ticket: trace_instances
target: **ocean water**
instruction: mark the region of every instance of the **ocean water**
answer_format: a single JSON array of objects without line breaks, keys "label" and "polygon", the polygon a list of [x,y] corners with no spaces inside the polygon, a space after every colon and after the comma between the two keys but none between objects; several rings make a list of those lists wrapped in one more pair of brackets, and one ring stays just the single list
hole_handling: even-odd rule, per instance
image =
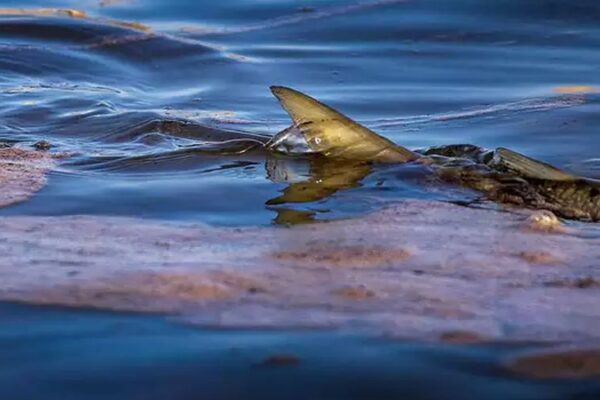
[{"label": "ocean water", "polygon": [[[445,144],[472,143],[491,148],[508,147],[581,175],[600,178],[600,3],[596,0],[414,0],[312,0],[169,0],[0,0],[0,140],[29,146],[43,139],[52,144],[52,151],[69,154],[49,176],[48,185],[29,201],[1,209],[0,215],[117,215],[225,225],[289,224],[359,215],[405,197],[461,202],[477,195],[469,191],[428,181],[422,168],[412,165],[377,166],[366,169],[317,163],[309,157],[274,156],[259,145],[291,123],[270,92],[269,85],[284,85],[306,92],[398,143],[414,149]],[[8,399],[296,399],[598,399],[598,381],[534,380],[511,374],[501,367],[502,361],[530,344],[461,346],[393,341],[340,332],[219,331],[186,327],[159,316],[143,316],[0,304],[0,399]],[[263,365],[270,355],[292,353],[298,361]],[[329,178],[341,182],[333,188],[321,186]]]},{"label": "ocean water", "polygon": [[[246,141],[268,137],[289,125],[289,119],[269,91],[269,85],[284,85],[309,93],[400,144],[413,148],[456,143],[472,143],[491,148],[503,145],[585,176],[600,177],[599,139],[600,69],[600,5],[595,1],[476,0],[254,1],[197,1],[85,0],[81,1],[0,1],[0,124],[0,140],[19,140],[23,146],[44,139],[71,156],[50,177],[48,186],[30,201],[2,210],[1,214],[59,215],[82,214],[121,215],[233,225],[279,223],[336,218],[364,213],[403,197],[424,197],[453,201],[469,199],[474,195],[461,190],[422,183],[423,171],[407,166],[389,166],[341,177],[348,182],[339,189],[300,200],[280,198],[287,186],[303,181],[314,187],[324,177],[346,173],[341,169],[313,165],[310,160],[276,158]],[[25,15],[14,8],[37,9],[38,16]],[[277,163],[279,173],[271,173],[271,164]],[[75,9],[86,13],[68,13],[63,9]]]},{"label": "ocean water", "polygon": [[510,356],[539,347],[533,344],[469,345],[428,344],[385,339],[334,331],[278,331],[201,329],[174,323],[162,317],[1,304],[0,313],[4,326],[0,331],[1,358],[0,395],[3,399],[87,400],[98,399],[192,400],[199,399],[223,400],[238,399],[342,399],[388,400],[406,398],[417,400],[460,399],[595,400],[600,392],[600,382],[592,380],[543,380],[524,377],[509,371],[502,366]]}]

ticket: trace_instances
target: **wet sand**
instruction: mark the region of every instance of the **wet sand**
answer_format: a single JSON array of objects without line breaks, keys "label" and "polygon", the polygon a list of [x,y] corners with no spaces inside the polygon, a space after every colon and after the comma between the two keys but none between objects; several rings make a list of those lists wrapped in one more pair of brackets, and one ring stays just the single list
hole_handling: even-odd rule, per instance
[{"label": "wet sand", "polygon": [[26,200],[39,190],[44,187],[47,181],[46,174],[50,168],[54,165],[52,158],[48,153],[11,147],[3,147],[3,143],[0,141],[0,207],[2,207]]},{"label": "wet sand", "polygon": [[550,231],[532,229],[530,211],[511,212],[467,208],[439,202],[407,201],[360,218],[289,228],[263,227],[230,228],[157,222],[149,220],[84,216],[62,217],[0,217],[0,299],[39,304],[50,304],[145,312],[169,312],[195,324],[226,327],[325,327],[352,326],[399,338],[434,340],[456,331],[466,331],[489,340],[514,341],[564,341],[581,343],[600,340],[598,298],[600,239],[596,225],[576,223]]}]

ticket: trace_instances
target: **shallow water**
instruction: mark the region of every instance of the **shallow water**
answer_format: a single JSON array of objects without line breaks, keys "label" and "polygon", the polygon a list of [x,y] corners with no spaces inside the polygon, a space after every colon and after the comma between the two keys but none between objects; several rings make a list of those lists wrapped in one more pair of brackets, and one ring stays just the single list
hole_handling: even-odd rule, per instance
[{"label": "shallow water", "polygon": [[171,322],[162,317],[75,311],[63,309],[0,304],[0,316],[8,324],[0,333],[1,358],[0,397],[8,399],[133,399],[235,399],[250,398],[273,399],[392,399],[401,398],[422,399],[595,399],[600,390],[598,381],[536,380],[515,375],[501,367],[508,357],[536,346],[529,345],[450,345],[418,344],[387,339],[365,337],[338,331],[297,332],[248,330],[243,332],[191,328]]},{"label": "shallow water", "polygon": [[[462,142],[509,147],[583,175],[600,178],[597,128],[599,120],[600,94],[594,93],[600,85],[600,6],[596,1],[546,2],[507,0],[496,2],[461,0],[441,3],[434,1],[243,1],[128,1],[100,2],[90,1],[0,1],[0,7],[57,7],[82,9],[88,17],[72,14],[29,16],[5,9],[0,21],[0,139],[20,140],[25,145],[44,138],[58,150],[75,154],[50,176],[49,185],[32,200],[0,211],[1,215],[14,214],[57,215],[74,214],[126,215],[235,225],[327,219],[359,214],[405,196],[455,201],[472,200],[472,192],[423,183],[423,171],[401,166],[379,168],[351,177],[337,190],[296,202],[280,197],[289,183],[272,177],[269,171],[269,156],[258,148],[251,150],[238,139],[260,139],[286,127],[290,121],[267,89],[273,84],[290,86],[309,93],[399,143],[414,148]],[[310,165],[310,160],[275,160],[281,168],[313,186],[323,175],[323,167]],[[340,172],[327,170],[326,177]]]},{"label": "shallow water", "polygon": [[[0,215],[121,215],[226,225],[294,223],[358,215],[403,198],[430,198],[461,203],[475,199],[476,193],[426,180],[426,171],[415,165],[341,168],[306,158],[269,155],[257,144],[289,125],[289,119],[268,90],[269,85],[286,85],[311,94],[393,140],[411,148],[465,142],[490,147],[505,146],[582,175],[600,178],[600,141],[596,132],[600,121],[600,4],[596,0],[562,1],[511,0],[319,1],[96,0],[0,1],[0,141],[17,141],[24,147],[45,139],[53,145],[52,151],[70,153],[49,176],[48,186],[28,201],[0,210]],[[191,398],[443,398],[595,399],[600,389],[595,381],[539,381],[513,376],[500,367],[501,360],[521,346],[449,346],[387,341],[351,332],[214,331],[177,325],[161,317],[0,305],[0,399]],[[269,368],[256,365],[273,353],[292,353],[301,357],[298,365]],[[40,11],[33,17],[13,8],[72,7],[88,14]],[[337,184],[323,187],[324,178]]]}]

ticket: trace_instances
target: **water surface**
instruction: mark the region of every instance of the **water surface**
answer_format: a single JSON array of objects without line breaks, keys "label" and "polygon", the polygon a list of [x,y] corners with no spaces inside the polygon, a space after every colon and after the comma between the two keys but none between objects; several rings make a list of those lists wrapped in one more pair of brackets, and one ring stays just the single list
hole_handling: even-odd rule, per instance
[{"label": "water surface", "polygon": [[[428,198],[463,203],[472,201],[477,194],[426,179],[426,171],[416,165],[365,167],[321,163],[306,157],[273,156],[256,144],[288,126],[290,121],[268,90],[270,85],[286,85],[311,94],[398,143],[413,148],[469,142],[488,147],[508,147],[582,175],[600,178],[600,50],[600,5],[599,1],[473,0],[262,1],[154,0],[0,0],[0,140],[27,146],[44,139],[53,145],[52,151],[69,154],[49,176],[48,185],[29,201],[0,210],[0,215],[117,215],[229,225],[292,223],[360,215],[401,198]],[[312,332],[214,331],[176,325],[159,317],[47,309],[0,304],[0,399],[143,399],[316,398],[596,399],[599,389],[594,382],[536,381],[510,375],[499,364],[520,346],[446,346],[387,341],[344,332]],[[274,353],[293,353],[301,359],[297,366],[264,367],[259,364]],[[85,13],[42,10],[49,7],[81,10]],[[38,9],[36,16],[16,9]],[[323,186],[323,180],[335,181],[337,186]]]},{"label": "water surface", "polygon": [[98,312],[80,312],[64,309],[0,304],[0,317],[7,324],[0,332],[1,359],[0,397],[8,399],[84,400],[93,399],[233,399],[416,399],[470,399],[589,400],[596,399],[600,389],[597,381],[536,380],[516,375],[501,367],[508,356],[536,347],[531,345],[458,345],[420,344],[333,331],[229,331],[202,329],[176,324],[158,316],[139,316]]},{"label": "water surface", "polygon": [[[465,142],[489,147],[506,146],[583,175],[600,178],[598,130],[600,94],[593,93],[600,84],[600,5],[594,1],[561,1],[507,0],[492,2],[471,0],[437,1],[230,1],[127,1],[101,2],[89,1],[0,1],[4,16],[0,16],[0,139],[21,141],[25,146],[43,138],[54,145],[54,151],[68,151],[74,155],[50,175],[49,185],[31,201],[3,210],[0,214],[68,215],[73,214],[122,215],[234,225],[267,223],[290,220],[330,219],[359,214],[406,196],[468,202],[475,194],[422,181],[423,172],[405,166],[377,167],[334,192],[299,202],[279,201],[289,182],[274,178],[269,171],[269,155],[257,147],[242,145],[239,139],[263,139],[286,127],[290,121],[267,89],[272,84],[291,86],[319,98],[398,143],[414,148]],[[275,160],[298,181],[319,182],[324,170],[307,160]],[[13,8],[59,7],[83,10],[86,14],[60,12],[42,16],[20,15]]]}]

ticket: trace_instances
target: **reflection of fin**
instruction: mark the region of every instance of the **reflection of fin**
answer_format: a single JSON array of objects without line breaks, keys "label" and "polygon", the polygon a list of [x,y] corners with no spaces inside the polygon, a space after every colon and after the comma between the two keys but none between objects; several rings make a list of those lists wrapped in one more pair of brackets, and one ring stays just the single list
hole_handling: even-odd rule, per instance
[{"label": "reflection of fin", "polygon": [[418,154],[396,144],[366,128],[328,106],[300,92],[284,87],[272,86],[271,90],[291,117],[295,125],[303,134],[312,150],[331,158],[338,158],[382,162],[405,162],[421,158]]},{"label": "reflection of fin", "polygon": [[[352,188],[358,186],[360,181],[370,173],[371,169],[369,165],[360,162],[348,163],[349,162],[342,163],[322,158],[311,160],[310,173],[308,179],[301,181],[292,180],[288,187],[283,190],[281,195],[266,202],[268,206],[290,203],[304,203],[317,201],[328,197],[340,190]],[[278,166],[283,169],[283,164]]]},{"label": "reflection of fin", "polygon": [[576,176],[572,175],[560,170],[557,168],[545,163],[535,160],[523,155],[505,148],[496,149],[493,162],[505,167],[518,173],[527,178],[560,181],[570,181],[580,179]]},{"label": "reflection of fin", "polygon": [[272,222],[277,225],[289,225],[287,226],[309,223],[313,223],[318,221],[315,218],[316,212],[312,211],[299,210],[287,208],[279,208],[275,209],[277,214]]}]

